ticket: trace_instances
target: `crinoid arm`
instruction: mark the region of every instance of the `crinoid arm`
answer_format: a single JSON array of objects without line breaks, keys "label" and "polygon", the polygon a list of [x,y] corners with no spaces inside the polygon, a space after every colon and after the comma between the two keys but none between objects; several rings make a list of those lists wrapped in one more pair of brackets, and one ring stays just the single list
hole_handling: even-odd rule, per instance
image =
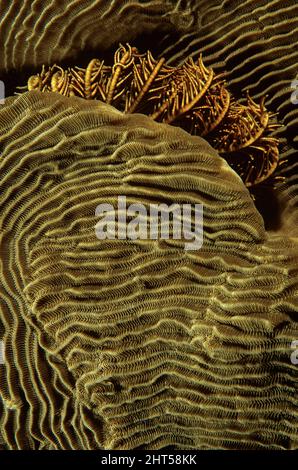
[{"label": "crinoid arm", "polygon": [[78,67],[64,69],[57,65],[47,68],[43,66],[41,72],[30,77],[27,84],[27,90],[54,91],[66,96],[78,96],[85,99],[99,99],[126,113],[141,113],[149,115],[154,120],[181,127],[191,134],[204,137],[219,153],[241,177],[245,185],[249,188],[266,180],[274,173],[279,163],[278,139],[274,138],[271,134],[277,124],[272,121],[274,115],[266,110],[264,97],[257,103],[247,94],[246,105],[236,101],[227,88],[224,77],[226,73],[216,74],[211,68],[205,67],[201,53],[196,63],[190,56],[183,64],[176,67],[167,66],[163,57],[155,59],[150,51],[142,53],[127,43],[124,47],[121,43],[114,55],[114,65],[105,65],[103,61],[97,58],[91,59],[86,68]]}]

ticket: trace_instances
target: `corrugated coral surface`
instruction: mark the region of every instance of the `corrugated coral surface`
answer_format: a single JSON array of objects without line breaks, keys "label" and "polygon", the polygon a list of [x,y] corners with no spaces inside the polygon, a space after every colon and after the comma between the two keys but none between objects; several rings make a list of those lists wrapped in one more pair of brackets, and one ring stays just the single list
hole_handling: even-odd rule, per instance
[{"label": "corrugated coral surface", "polygon": [[[155,449],[170,445],[176,448],[225,449],[291,449],[298,447],[297,414],[298,366],[291,363],[291,342],[298,337],[297,308],[297,238],[266,233],[262,219],[241,180],[205,141],[173,127],[157,123],[143,115],[123,115],[107,104],[32,92],[8,100],[0,110],[1,232],[1,331],[4,335],[6,360],[0,367],[0,422],[2,447],[13,449],[127,449],[138,448]],[[204,207],[204,243],[199,251],[186,251],[181,240],[98,240],[95,235],[95,207],[102,202],[116,203],[118,195],[126,195],[128,202],[202,203]]]}]

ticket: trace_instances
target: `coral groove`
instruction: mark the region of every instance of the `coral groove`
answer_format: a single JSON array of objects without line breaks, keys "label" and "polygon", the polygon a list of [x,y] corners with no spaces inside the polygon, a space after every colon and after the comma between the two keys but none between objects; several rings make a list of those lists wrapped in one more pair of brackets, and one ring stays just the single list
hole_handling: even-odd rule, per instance
[{"label": "coral groove", "polygon": [[[297,269],[298,261],[298,238],[267,233],[248,191],[238,176],[207,142],[201,138],[138,114],[125,115],[105,103],[33,91],[7,100],[0,109],[1,235],[1,314],[0,328],[5,343],[6,361],[0,368],[0,423],[2,447],[12,449],[158,449],[170,445],[177,449],[291,449],[298,448],[297,366],[291,363],[291,342],[298,337]],[[126,195],[128,202],[202,203],[204,207],[204,243],[199,251],[185,251],[180,240],[98,240],[95,235],[95,207],[102,202],[116,203],[118,195]]]}]

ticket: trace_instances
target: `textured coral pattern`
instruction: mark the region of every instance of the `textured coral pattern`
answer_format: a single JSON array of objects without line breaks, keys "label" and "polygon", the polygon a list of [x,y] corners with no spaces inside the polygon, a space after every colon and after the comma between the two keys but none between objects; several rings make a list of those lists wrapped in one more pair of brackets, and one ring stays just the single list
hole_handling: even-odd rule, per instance
[{"label": "textured coral pattern", "polygon": [[[281,152],[281,159],[286,163],[280,167],[280,175],[285,177],[287,185],[281,187],[277,197],[281,202],[281,207],[269,211],[272,219],[275,211],[280,211],[280,223],[285,231],[297,236],[298,218],[297,204],[298,168],[298,106],[291,102],[292,89],[291,82],[298,79],[298,5],[296,0],[185,0],[186,9],[192,10],[194,23],[171,44],[161,48],[160,54],[166,57],[169,65],[183,63],[186,56],[197,57],[198,51],[202,52],[206,66],[212,66],[217,73],[227,71],[226,77],[229,87],[236,97],[240,98],[241,91],[247,89],[254,100],[259,101],[262,95],[267,94],[266,106],[273,112],[278,112],[278,121],[284,125],[275,134],[285,145]],[[175,2],[181,6],[180,1]]]},{"label": "textured coral pattern", "polygon": [[128,41],[138,35],[161,31],[165,34],[174,30],[183,32],[192,21],[192,15],[190,10],[179,6],[176,1],[168,0],[37,0],[14,0],[10,1],[0,0],[0,42],[1,46],[0,63],[0,72],[23,67],[37,67],[43,64],[51,64],[65,59],[75,58],[82,50],[99,48],[105,51],[124,37]]},{"label": "textured coral pattern", "polygon": [[[126,115],[103,103],[33,91],[7,100],[0,110],[1,234],[1,330],[4,334],[6,361],[0,368],[0,423],[2,447],[13,449],[158,449],[169,445],[176,448],[225,449],[298,449],[297,408],[298,378],[297,366],[290,362],[291,342],[298,337],[297,273],[298,253],[297,238],[265,232],[263,221],[242,181],[208,143],[202,139],[139,114]],[[204,243],[199,251],[185,251],[178,240],[98,240],[95,236],[95,207],[102,202],[115,203],[119,194],[127,196],[128,202],[175,202],[202,203],[204,207]]]},{"label": "textured coral pattern", "polygon": [[68,64],[71,59],[78,63],[91,51],[88,57],[101,57],[104,52],[112,53],[120,42],[141,44],[145,37],[152,37],[146,44],[156,58],[165,57],[168,65],[180,66],[189,55],[195,59],[201,51],[207,68],[212,67],[217,74],[227,70],[227,80],[229,88],[237,99],[242,98],[244,89],[248,89],[252,98],[258,103],[262,95],[267,94],[266,105],[270,112],[278,112],[278,120],[282,125],[276,132],[276,136],[284,147],[280,149],[281,164],[278,176],[285,178],[286,185],[281,184],[280,191],[273,196],[269,195],[269,215],[263,213],[267,218],[266,223],[276,229],[276,223],[269,220],[275,218],[287,233],[297,234],[298,221],[297,200],[294,189],[297,185],[298,145],[298,106],[291,103],[292,81],[298,78],[298,13],[297,0],[120,0],[107,1],[99,0],[35,0],[33,4],[27,0],[0,1],[0,75],[6,71],[8,86],[14,69],[27,71],[16,84],[22,85],[29,72],[34,73],[43,65]]}]

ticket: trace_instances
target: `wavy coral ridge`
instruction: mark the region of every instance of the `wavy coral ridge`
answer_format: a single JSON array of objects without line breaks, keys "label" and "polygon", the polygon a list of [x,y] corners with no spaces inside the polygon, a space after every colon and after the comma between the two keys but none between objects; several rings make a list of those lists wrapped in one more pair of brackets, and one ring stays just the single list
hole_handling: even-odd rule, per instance
[{"label": "wavy coral ridge", "polygon": [[[6,363],[0,366],[0,423],[2,447],[12,449],[157,449],[170,445],[175,448],[220,449],[292,449],[298,447],[297,366],[290,362],[291,342],[298,337],[297,306],[297,238],[266,234],[262,220],[241,180],[203,139],[138,114],[124,115],[107,104],[30,91],[16,98],[9,98],[0,110],[1,232],[1,330],[5,341]],[[200,251],[185,251],[177,241],[99,240],[95,237],[95,207],[101,202],[113,202],[120,193],[130,201],[204,203],[204,242]]]},{"label": "wavy coral ridge", "polygon": [[293,91],[292,82],[298,78],[298,13],[297,0],[188,0],[186,9],[192,12],[195,23],[180,35],[179,40],[161,49],[160,54],[167,57],[169,65],[182,63],[187,56],[196,57],[199,50],[203,53],[205,66],[213,67],[216,73],[227,72],[226,79],[230,90],[238,97],[241,90],[247,89],[254,100],[258,101],[262,95],[267,95],[266,104],[269,110],[278,113],[278,121],[283,124],[274,135],[284,144],[280,150],[280,158],[283,163],[280,167],[280,176],[285,178],[285,185],[281,184],[276,196],[282,202],[280,210],[282,230],[297,237],[298,219],[297,215],[298,167],[298,106],[292,103],[291,98]]},{"label": "wavy coral ridge", "polygon": [[19,69],[24,66],[39,67],[43,64],[49,64],[76,57],[81,51],[99,48],[105,51],[125,37],[127,41],[139,34],[144,34],[159,30],[165,33],[173,29],[174,24],[177,30],[184,29],[191,20],[189,13],[183,11],[171,0],[115,0],[111,1],[101,0],[35,0],[33,6],[30,0],[14,0],[10,2],[0,0],[0,42],[2,46],[2,52],[0,56],[0,72],[4,70]]},{"label": "wavy coral ridge", "polygon": [[[285,185],[279,184],[279,190],[270,199],[278,198],[278,207],[269,208],[273,218],[277,211],[282,231],[297,236],[298,220],[297,216],[298,106],[291,103],[292,83],[298,76],[298,51],[296,46],[298,39],[297,0],[147,0],[133,0],[108,2],[100,0],[35,0],[33,8],[30,2],[21,0],[8,1],[0,0],[0,42],[2,46],[0,57],[0,73],[8,72],[5,82],[9,85],[13,69],[21,70],[25,68],[33,73],[44,64],[66,63],[89,51],[96,52],[96,56],[105,51],[111,53],[119,42],[133,42],[150,34],[158,48],[159,56],[154,47],[150,47],[155,57],[165,57],[168,64],[178,66],[189,56],[196,58],[202,51],[206,65],[213,68],[217,74],[226,70],[228,86],[236,97],[240,97],[243,90],[248,89],[252,98],[257,102],[267,93],[266,105],[271,112],[278,112],[278,121],[282,123],[275,135],[284,146],[280,150],[281,161],[279,177],[285,178]],[[161,40],[155,40],[158,33]],[[16,84],[22,85],[22,79]]]}]

